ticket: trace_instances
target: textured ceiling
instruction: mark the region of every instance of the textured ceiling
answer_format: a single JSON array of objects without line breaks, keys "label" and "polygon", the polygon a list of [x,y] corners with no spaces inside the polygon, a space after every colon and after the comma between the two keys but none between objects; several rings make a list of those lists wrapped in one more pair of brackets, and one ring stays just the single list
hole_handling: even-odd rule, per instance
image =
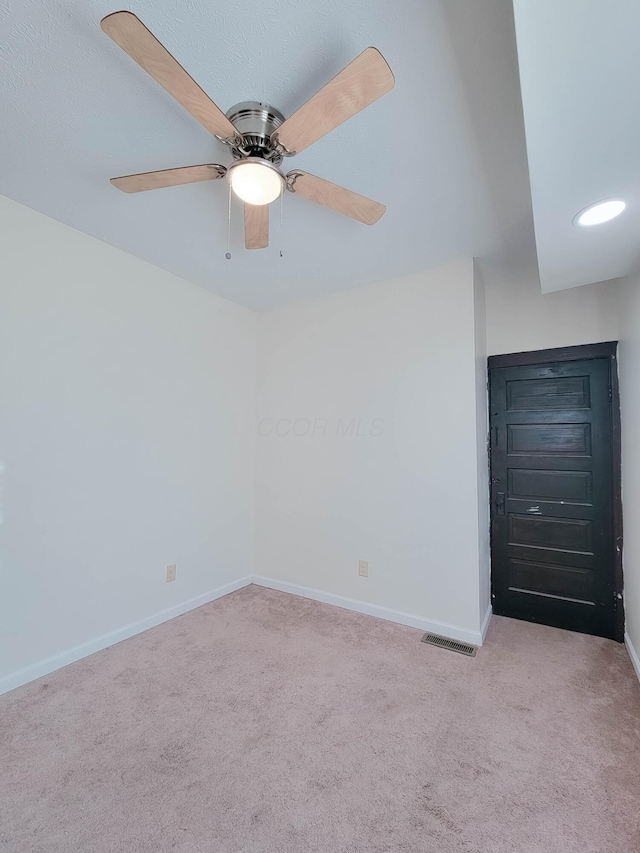
[{"label": "textured ceiling", "polygon": [[0,193],[242,304],[259,308],[408,273],[464,256],[481,256],[490,270],[518,263],[520,252],[530,257],[533,243],[510,0],[282,0],[141,0],[128,4],[223,110],[248,98],[272,103],[287,116],[368,45],[378,46],[393,70],[397,85],[392,92],[285,165],[299,167],[387,204],[387,214],[371,228],[288,194],[285,198],[283,252],[280,258],[279,207],[271,205],[271,248],[250,253],[243,248],[240,205],[234,207],[231,260],[226,260],[227,198],[224,180],[125,196],[108,183],[111,176],[206,162],[229,163],[229,153],[106,36],[99,27],[101,17],[120,8],[111,0],[9,0],[0,5]]},{"label": "textured ceiling", "polygon": [[[637,93],[640,76],[640,51],[637,44],[640,27],[640,3],[636,0],[561,0],[515,0],[516,28],[540,277],[543,291],[553,291],[627,275],[640,270],[640,100]],[[628,205],[621,217],[596,227],[579,229],[572,224],[574,216],[590,203],[613,197],[623,198]]]}]

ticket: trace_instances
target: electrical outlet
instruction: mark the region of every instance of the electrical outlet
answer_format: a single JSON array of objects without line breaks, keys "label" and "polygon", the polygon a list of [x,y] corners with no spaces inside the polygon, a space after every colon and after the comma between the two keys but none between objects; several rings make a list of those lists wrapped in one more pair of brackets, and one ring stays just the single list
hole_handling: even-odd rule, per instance
[{"label": "electrical outlet", "polygon": [[166,582],[168,583],[176,580],[176,564],[171,564],[166,567]]},{"label": "electrical outlet", "polygon": [[358,575],[362,577],[368,577],[369,568],[369,564],[367,561],[359,560],[358,567]]}]

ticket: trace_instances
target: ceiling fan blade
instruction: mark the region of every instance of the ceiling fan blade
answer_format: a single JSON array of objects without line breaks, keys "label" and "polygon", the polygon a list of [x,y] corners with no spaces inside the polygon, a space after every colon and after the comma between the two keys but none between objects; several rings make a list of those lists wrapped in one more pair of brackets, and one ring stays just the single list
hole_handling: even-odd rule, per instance
[{"label": "ceiling fan blade", "polygon": [[394,77],[388,64],[380,52],[373,46],[364,51],[282,124],[277,131],[279,141],[287,150],[298,153],[306,148],[391,90],[394,86]]},{"label": "ceiling fan blade", "polygon": [[226,175],[226,167],[217,164],[200,165],[183,167],[118,177],[110,179],[111,183],[117,188],[127,193],[135,193],[143,191],[204,181],[220,179]]},{"label": "ceiling fan blade", "polygon": [[244,207],[244,215],[245,249],[259,249],[268,247],[269,243],[269,205],[251,205],[245,202]]},{"label": "ceiling fan blade", "polygon": [[286,187],[296,194],[368,225],[374,225],[382,216],[387,209],[384,205],[345,188],[313,175],[297,170],[293,170],[286,175]]},{"label": "ceiling fan blade", "polygon": [[233,124],[138,18],[133,13],[126,11],[119,11],[105,17],[101,22],[101,28],[114,41],[213,135],[225,138],[234,137],[235,129]]}]

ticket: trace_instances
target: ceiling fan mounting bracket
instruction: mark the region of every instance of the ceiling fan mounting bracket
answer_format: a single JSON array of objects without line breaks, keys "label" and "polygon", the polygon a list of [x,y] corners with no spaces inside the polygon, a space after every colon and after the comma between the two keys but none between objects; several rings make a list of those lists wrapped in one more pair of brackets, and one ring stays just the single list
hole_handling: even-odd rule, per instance
[{"label": "ceiling fan mounting bracket", "polygon": [[233,148],[243,144],[243,139],[241,134],[236,130],[233,135],[226,137],[221,136],[216,134],[215,138],[224,144],[229,146]]},{"label": "ceiling fan mounting bracket", "polygon": [[271,142],[275,145],[276,149],[280,152],[283,157],[295,156],[298,153],[294,150],[289,150],[280,140],[278,130],[271,136]]},{"label": "ceiling fan mounting bracket", "polygon": [[284,178],[285,182],[285,186],[288,191],[295,193],[295,181],[305,173],[297,170],[293,170],[288,172]]},{"label": "ceiling fan mounting bracket", "polygon": [[226,116],[236,129],[237,134],[230,142],[234,158],[239,160],[248,157],[259,157],[274,164],[279,164],[282,160],[283,154],[273,136],[278,128],[285,120],[283,114],[274,107],[263,102],[253,101],[246,101],[235,105],[227,111]]}]

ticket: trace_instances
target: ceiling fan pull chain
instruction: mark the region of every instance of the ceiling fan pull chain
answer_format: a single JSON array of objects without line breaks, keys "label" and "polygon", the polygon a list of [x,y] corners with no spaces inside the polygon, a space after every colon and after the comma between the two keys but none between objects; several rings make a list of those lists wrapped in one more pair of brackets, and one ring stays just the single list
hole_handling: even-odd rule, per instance
[{"label": "ceiling fan pull chain", "polygon": [[283,256],[283,240],[284,236],[283,227],[283,216],[284,194],[284,186],[280,193],[280,250],[279,254],[281,259]]},{"label": "ceiling fan pull chain", "polygon": [[228,212],[227,235],[227,250],[225,256],[227,260],[231,259],[230,247],[231,225],[231,216],[232,194],[231,182],[229,180],[228,197]]}]

